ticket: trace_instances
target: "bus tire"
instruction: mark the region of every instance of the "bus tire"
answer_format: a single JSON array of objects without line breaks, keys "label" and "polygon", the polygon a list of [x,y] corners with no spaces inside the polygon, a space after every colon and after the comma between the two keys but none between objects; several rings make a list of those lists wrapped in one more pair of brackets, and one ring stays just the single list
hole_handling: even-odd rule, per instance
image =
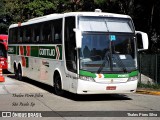
[{"label": "bus tire", "polygon": [[22,80],[22,70],[20,64],[18,67],[18,80],[22,81],[20,80]]},{"label": "bus tire", "polygon": [[15,79],[18,79],[18,71],[16,66],[14,64],[14,69]]},{"label": "bus tire", "polygon": [[54,80],[54,91],[56,95],[62,96],[64,93],[63,89],[62,91],[62,86],[61,79],[59,75],[57,75]]}]

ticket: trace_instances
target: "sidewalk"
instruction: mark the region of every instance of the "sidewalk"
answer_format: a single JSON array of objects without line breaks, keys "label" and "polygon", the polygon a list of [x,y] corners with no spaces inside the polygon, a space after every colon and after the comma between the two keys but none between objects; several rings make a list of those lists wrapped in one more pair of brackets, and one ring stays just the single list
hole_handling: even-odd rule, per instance
[{"label": "sidewalk", "polygon": [[141,94],[155,95],[156,95],[160,96],[160,90],[149,89],[145,88],[138,88],[136,92],[136,93]]}]

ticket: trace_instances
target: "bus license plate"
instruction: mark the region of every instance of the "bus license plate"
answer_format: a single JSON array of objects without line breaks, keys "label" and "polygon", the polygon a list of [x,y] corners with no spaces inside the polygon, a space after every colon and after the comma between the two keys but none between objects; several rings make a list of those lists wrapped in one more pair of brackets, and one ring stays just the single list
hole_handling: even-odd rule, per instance
[{"label": "bus license plate", "polygon": [[116,90],[116,86],[108,86],[107,85],[106,90]]}]

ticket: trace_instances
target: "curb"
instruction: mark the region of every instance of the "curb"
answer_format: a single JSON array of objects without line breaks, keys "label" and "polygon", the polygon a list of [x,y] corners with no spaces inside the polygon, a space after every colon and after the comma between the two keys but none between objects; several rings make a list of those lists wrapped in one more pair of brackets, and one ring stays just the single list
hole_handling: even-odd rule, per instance
[{"label": "curb", "polygon": [[137,90],[136,93],[141,94],[156,95],[160,96],[160,91],[147,90]]}]

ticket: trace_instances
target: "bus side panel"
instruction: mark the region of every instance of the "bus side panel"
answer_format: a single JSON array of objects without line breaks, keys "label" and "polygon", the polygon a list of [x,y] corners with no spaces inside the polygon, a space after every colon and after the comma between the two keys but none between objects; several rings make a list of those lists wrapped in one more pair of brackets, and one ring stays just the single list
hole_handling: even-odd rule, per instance
[{"label": "bus side panel", "polygon": [[16,55],[10,54],[8,56],[8,71],[12,72],[13,74],[14,72],[14,64],[16,64],[16,68],[18,68],[18,64],[21,64],[21,57]]},{"label": "bus side panel", "polygon": [[62,80],[62,86],[64,90],[69,90],[69,83],[70,83],[66,77],[66,75],[64,69],[64,62],[60,60],[56,60],[41,58],[42,59],[34,57],[29,57],[29,63],[28,67],[23,67],[23,72],[24,74],[22,75],[26,76],[31,79],[47,84],[53,86],[53,82],[54,80],[53,76],[55,71],[58,70]]},{"label": "bus side panel", "polygon": [[30,57],[28,57],[28,62],[29,64],[25,67],[24,67],[23,71],[24,70],[23,72],[26,73],[24,75],[31,79],[39,81],[39,77],[38,77],[40,69],[39,70],[39,66],[40,60],[38,58]]}]

